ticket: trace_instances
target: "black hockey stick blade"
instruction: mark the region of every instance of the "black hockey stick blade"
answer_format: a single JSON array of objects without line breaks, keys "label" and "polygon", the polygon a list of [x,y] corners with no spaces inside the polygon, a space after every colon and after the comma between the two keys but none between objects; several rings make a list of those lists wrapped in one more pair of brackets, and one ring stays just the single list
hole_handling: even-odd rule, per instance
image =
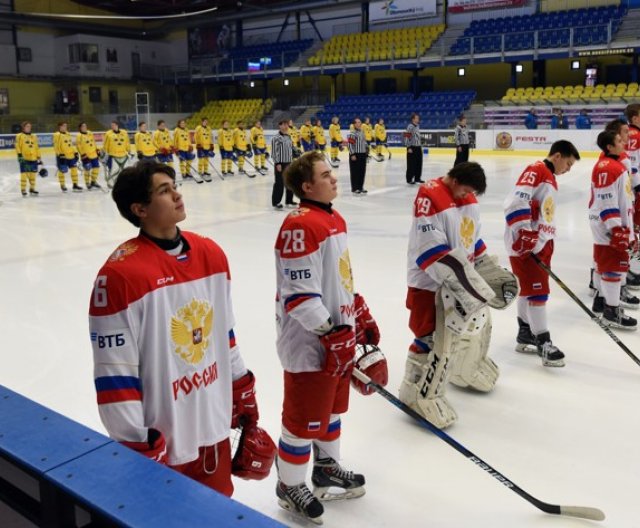
[{"label": "black hockey stick blade", "polygon": [[569,516],[598,521],[605,520],[605,514],[600,509],[589,507],[556,505],[543,502],[529,494],[468,449],[408,406],[377,383],[372,381],[368,376],[355,367],[351,373],[358,380],[372,388],[385,399],[418,422],[421,426],[427,429],[444,441],[494,478],[499,482],[526,500],[545,513]]},{"label": "black hockey stick blade", "polygon": [[538,256],[532,253],[531,256],[542,269],[570,296],[582,309],[612,340],[617,343],[627,355],[640,367],[640,359],[614,334],[610,328],[603,323],[601,319],[592,312],[563,282],[549,267],[540,260]]}]

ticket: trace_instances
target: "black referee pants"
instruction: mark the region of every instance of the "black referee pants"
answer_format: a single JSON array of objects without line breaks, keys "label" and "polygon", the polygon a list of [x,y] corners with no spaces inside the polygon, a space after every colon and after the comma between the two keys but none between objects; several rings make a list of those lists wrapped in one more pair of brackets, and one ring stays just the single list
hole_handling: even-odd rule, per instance
[{"label": "black referee pants", "polygon": [[351,192],[362,191],[363,189],[365,179],[367,162],[367,153],[359,153],[349,155],[349,162],[351,186]]},{"label": "black referee pants", "polygon": [[467,162],[469,158],[469,144],[464,144],[460,145],[459,144],[459,148],[460,149],[456,148],[456,157],[454,163],[454,167],[458,164],[463,162]]},{"label": "black referee pants", "polygon": [[[408,147],[406,158],[407,163],[406,176],[406,183],[412,183],[420,181],[422,178],[423,156],[422,147],[418,146]],[[412,150],[409,153],[409,148]]]},{"label": "black referee pants", "polygon": [[[275,164],[274,169],[275,179],[272,192],[272,206],[277,206],[281,202],[284,190],[283,173],[287,167],[288,167],[289,163],[282,163],[280,164]],[[286,204],[293,204],[293,192],[287,188],[286,192],[286,196],[285,200]],[[281,169],[280,171],[276,170],[278,165],[280,165]]]}]

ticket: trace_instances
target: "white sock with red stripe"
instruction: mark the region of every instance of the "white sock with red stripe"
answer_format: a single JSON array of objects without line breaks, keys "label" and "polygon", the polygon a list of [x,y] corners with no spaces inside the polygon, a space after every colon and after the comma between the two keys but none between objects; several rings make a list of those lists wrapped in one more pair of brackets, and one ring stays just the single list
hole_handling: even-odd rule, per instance
[{"label": "white sock with red stripe", "polygon": [[282,426],[282,433],[279,441],[277,466],[279,479],[287,486],[295,486],[305,482],[308,463],[310,459],[312,443],[310,439],[303,439],[296,436]]}]

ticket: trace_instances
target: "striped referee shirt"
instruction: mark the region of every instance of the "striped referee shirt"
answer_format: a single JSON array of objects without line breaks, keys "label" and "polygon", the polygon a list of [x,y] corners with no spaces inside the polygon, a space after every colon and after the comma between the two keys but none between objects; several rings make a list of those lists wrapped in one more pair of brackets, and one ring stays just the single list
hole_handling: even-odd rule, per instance
[{"label": "striped referee shirt", "polygon": [[272,138],[271,145],[271,154],[273,163],[278,164],[291,163],[293,159],[293,144],[290,136],[281,132],[280,132]]},{"label": "striped referee shirt", "polygon": [[406,147],[421,147],[421,142],[419,125],[410,122],[408,126],[404,135],[404,143]]},{"label": "striped referee shirt", "polygon": [[350,155],[357,154],[366,154],[368,151],[368,145],[366,140],[364,131],[360,128],[359,130],[354,128],[354,129],[350,131],[347,137],[348,146]]},{"label": "striped referee shirt", "polygon": [[466,126],[457,125],[455,129],[454,138],[455,136],[455,142],[456,146],[465,145],[469,145],[469,132]]}]

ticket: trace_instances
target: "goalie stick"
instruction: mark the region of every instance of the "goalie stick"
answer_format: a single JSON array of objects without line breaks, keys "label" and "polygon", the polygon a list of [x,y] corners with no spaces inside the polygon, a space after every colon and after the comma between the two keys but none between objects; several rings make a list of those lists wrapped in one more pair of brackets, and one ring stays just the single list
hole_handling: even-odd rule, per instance
[{"label": "goalie stick", "polygon": [[426,428],[459,452],[502,484],[545,513],[569,516],[586,519],[600,521],[605,519],[605,515],[600,509],[589,507],[556,505],[544,502],[532,496],[484,461],[442,430],[420,415],[377,383],[373,381],[361,371],[354,368],[351,374],[357,379],[377,392],[388,401],[418,422],[422,427]]},{"label": "goalie stick", "polygon": [[640,359],[615,335],[611,329],[602,322],[600,318],[593,313],[564,283],[555,273],[534,254],[532,252],[531,256],[542,269],[572,298],[587,314],[612,340],[617,343],[627,355],[640,367]]}]

